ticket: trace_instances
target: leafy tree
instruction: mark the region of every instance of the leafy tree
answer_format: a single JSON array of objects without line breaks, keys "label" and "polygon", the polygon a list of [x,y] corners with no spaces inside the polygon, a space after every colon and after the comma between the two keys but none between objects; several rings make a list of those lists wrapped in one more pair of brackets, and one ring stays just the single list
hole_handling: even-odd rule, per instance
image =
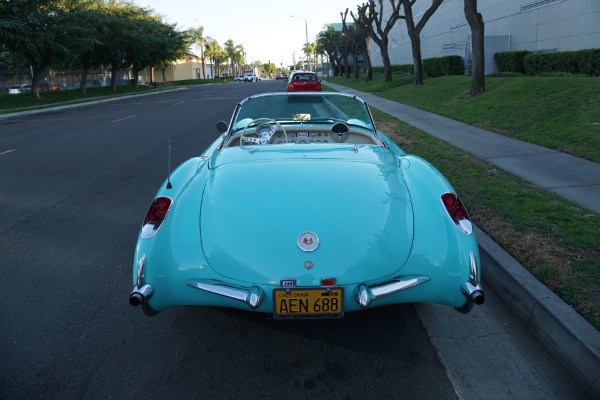
[{"label": "leafy tree", "polygon": [[323,57],[327,54],[323,45],[317,38],[316,42],[315,43],[315,57],[316,59],[320,57],[321,61],[321,65],[323,65],[324,61],[323,62]]},{"label": "leafy tree", "polygon": [[235,49],[233,56],[234,64],[236,67],[236,74],[241,75],[244,70],[244,65],[246,61],[245,58],[245,51],[243,45],[239,44],[241,45],[236,45],[234,51]]},{"label": "leafy tree", "polygon": [[322,50],[328,56],[330,65],[333,72],[333,76],[338,76],[340,72],[340,61],[339,56],[337,49],[337,44],[338,40],[337,37],[342,33],[335,30],[332,25],[326,25],[324,30],[320,32],[317,37],[317,44]]},{"label": "leafy tree", "polygon": [[[191,38],[185,33],[177,30],[175,25],[174,25],[164,23],[159,25],[159,29],[157,31],[157,39],[158,46],[155,47],[151,55],[152,57],[151,65],[161,70],[163,82],[166,82],[165,69],[174,62],[185,57]],[[204,59],[203,57],[202,62],[204,67]]]},{"label": "leafy tree", "polygon": [[47,70],[53,59],[65,57],[68,51],[65,44],[69,39],[69,32],[65,29],[67,17],[65,7],[67,2],[56,0],[22,0],[8,1],[0,1],[0,13],[3,22],[0,29],[0,42],[5,48],[26,60],[30,67],[32,75],[32,95],[39,100],[39,85],[42,76]]},{"label": "leafy tree", "polygon": [[[101,64],[103,59],[101,50],[105,16],[102,7],[103,3],[91,0],[87,1],[74,2],[64,22],[65,29],[70,33],[71,39],[65,44],[69,52],[67,64],[75,64],[81,69],[80,86],[79,90],[84,94],[86,91],[86,84],[87,78],[90,68]],[[56,65],[62,68],[62,65],[58,64]]]},{"label": "leafy tree", "polygon": [[[302,47],[302,52],[305,54],[306,58],[308,64],[307,65],[308,70],[311,70],[311,63],[314,62],[314,55],[316,47],[315,43],[308,42],[310,43],[305,43]],[[313,63],[314,67],[312,69],[313,71],[316,70],[316,63]]]},{"label": "leafy tree", "polygon": [[105,14],[105,20],[102,26],[102,45],[101,50],[104,61],[111,65],[111,87],[116,91],[116,81],[119,69],[130,65],[126,60],[129,48],[138,37],[138,35],[132,35],[132,29],[134,25],[130,22],[136,18],[138,14],[147,15],[150,11],[136,7],[129,3],[111,0],[106,3]]},{"label": "leafy tree", "polygon": [[262,71],[270,77],[277,71],[277,68],[275,64],[273,63],[264,63],[266,64],[262,64],[261,67]]},{"label": "leafy tree", "polygon": [[229,74],[233,76],[235,75],[234,72],[234,59],[236,52],[236,46],[233,41],[234,40],[228,39],[224,44],[224,51],[227,53],[230,64],[230,70]]},{"label": "leafy tree", "polygon": [[221,57],[224,52],[222,48],[219,43],[215,40],[207,36],[207,41],[205,47],[205,56],[209,58],[211,65],[213,66],[213,70],[212,74],[214,79],[215,74],[220,76],[220,64],[228,58],[225,52],[225,58]]},{"label": "leafy tree", "polygon": [[190,28],[188,31],[188,35],[190,36],[192,44],[196,45],[200,48],[202,64],[203,79],[206,79],[205,70],[205,48],[207,44],[207,40],[208,38],[204,36],[204,26],[200,26],[197,28]]}]

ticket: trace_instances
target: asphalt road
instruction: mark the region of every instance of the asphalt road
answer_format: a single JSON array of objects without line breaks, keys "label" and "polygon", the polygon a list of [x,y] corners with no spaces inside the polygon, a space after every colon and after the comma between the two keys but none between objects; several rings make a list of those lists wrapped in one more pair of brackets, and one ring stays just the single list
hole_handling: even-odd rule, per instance
[{"label": "asphalt road", "polygon": [[[342,320],[280,322],[263,315],[208,308],[178,308],[149,318],[128,304],[133,251],[142,218],[155,192],[167,175],[167,146],[171,139],[173,166],[199,153],[218,136],[215,125],[218,120],[228,121],[236,102],[252,93],[285,89],[282,81],[201,86],[160,94],[0,121],[0,399],[80,399],[297,398],[350,399],[381,398],[434,399],[481,398],[487,387],[501,387],[486,398],[521,398],[523,382],[508,382],[513,376],[529,376],[519,371],[504,378],[504,370],[520,364],[513,357],[526,357],[525,364],[539,367],[531,392],[557,398],[584,398],[575,386],[534,342],[520,333],[508,338],[486,333],[486,357],[495,360],[480,388],[468,381],[469,368],[485,368],[474,361],[480,356],[469,338],[473,328],[460,317],[472,323],[484,312],[497,325],[512,324],[511,315],[490,292],[491,306],[478,308],[475,314],[440,319],[437,307],[402,305],[349,314]],[[454,352],[458,341],[468,345],[467,354]]]}]

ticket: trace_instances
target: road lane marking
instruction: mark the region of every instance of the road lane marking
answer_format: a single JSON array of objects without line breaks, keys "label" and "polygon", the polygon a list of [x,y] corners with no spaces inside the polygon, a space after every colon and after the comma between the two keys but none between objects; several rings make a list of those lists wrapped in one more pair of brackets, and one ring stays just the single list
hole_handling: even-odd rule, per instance
[{"label": "road lane marking", "polygon": [[115,123],[113,122],[118,122],[124,120],[135,117],[138,115],[136,114],[126,117],[111,121],[111,122]]},{"label": "road lane marking", "polygon": [[184,103],[184,101],[180,101],[171,105],[174,105],[172,106],[177,105],[183,103]]},{"label": "road lane marking", "polygon": [[2,155],[10,153],[14,151],[15,150],[6,150],[8,151],[0,152],[0,155]]}]

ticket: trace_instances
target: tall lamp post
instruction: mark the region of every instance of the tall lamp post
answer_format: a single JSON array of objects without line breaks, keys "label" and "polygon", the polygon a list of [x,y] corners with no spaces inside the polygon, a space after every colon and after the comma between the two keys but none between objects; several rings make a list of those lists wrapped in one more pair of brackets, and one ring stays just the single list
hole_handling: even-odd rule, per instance
[{"label": "tall lamp post", "polygon": [[307,66],[307,70],[310,71],[311,70],[309,52],[308,39],[307,20],[301,16],[293,15],[290,17],[295,17],[303,19],[305,21],[305,25],[306,43],[306,52]]}]

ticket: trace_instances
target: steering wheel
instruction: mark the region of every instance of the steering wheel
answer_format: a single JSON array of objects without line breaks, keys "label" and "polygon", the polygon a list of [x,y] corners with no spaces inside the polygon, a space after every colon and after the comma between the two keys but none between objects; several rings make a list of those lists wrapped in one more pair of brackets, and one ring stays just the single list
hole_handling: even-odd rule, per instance
[{"label": "steering wheel", "polygon": [[[240,146],[250,143],[260,145],[264,145],[269,143],[272,137],[280,127],[285,137],[285,143],[288,143],[287,133],[281,124],[276,120],[269,118],[258,118],[249,122],[245,127],[240,135]],[[252,124],[257,124],[255,131],[259,138],[247,137],[243,137],[246,131]]]}]

